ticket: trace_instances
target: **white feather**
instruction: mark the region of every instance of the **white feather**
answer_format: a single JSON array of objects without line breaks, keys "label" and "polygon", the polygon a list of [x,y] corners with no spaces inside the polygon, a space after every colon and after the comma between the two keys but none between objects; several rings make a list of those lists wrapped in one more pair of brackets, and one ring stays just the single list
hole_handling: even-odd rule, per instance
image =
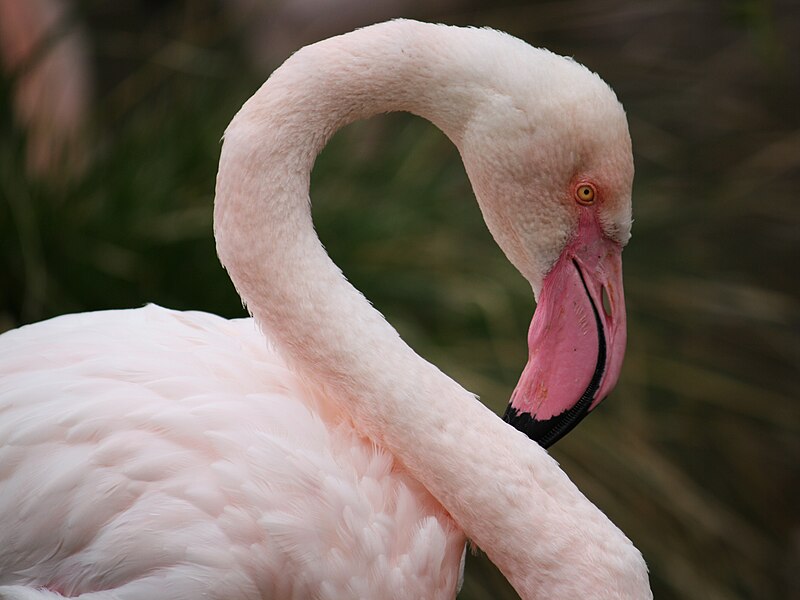
[{"label": "white feather", "polygon": [[[229,321],[203,313],[179,313],[151,305],[141,309],[65,316],[3,334],[0,346],[0,533],[0,582],[49,586],[69,596],[85,591],[124,588],[143,597],[165,597],[163,590],[175,586],[186,599],[192,586],[199,597],[284,598],[406,597],[410,579],[421,590],[455,590],[464,539],[445,512],[418,483],[403,473],[390,454],[362,437],[344,422],[326,423],[311,411],[313,391],[271,349],[251,319]],[[390,582],[399,578],[406,582],[399,588]]]}]

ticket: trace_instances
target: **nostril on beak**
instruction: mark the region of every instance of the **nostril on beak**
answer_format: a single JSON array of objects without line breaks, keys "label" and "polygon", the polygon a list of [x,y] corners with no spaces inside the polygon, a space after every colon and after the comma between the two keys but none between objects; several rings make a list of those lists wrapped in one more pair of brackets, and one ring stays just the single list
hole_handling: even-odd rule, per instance
[{"label": "nostril on beak", "polygon": [[612,314],[612,308],[611,301],[609,295],[605,286],[602,286],[601,293],[601,297],[603,309],[605,314],[607,318],[610,318]]}]

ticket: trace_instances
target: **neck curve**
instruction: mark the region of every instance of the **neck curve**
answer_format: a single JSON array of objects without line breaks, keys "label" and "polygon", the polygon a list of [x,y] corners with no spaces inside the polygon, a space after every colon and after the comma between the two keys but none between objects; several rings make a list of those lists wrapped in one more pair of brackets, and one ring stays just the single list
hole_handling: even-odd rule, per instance
[{"label": "neck curve", "polygon": [[317,154],[335,131],[349,122],[383,112],[408,111],[421,115],[440,127],[457,146],[482,93],[468,64],[454,60],[449,50],[458,48],[460,55],[486,50],[473,47],[474,36],[493,35],[485,30],[471,30],[396,20],[315,44],[294,54],[243,107],[226,131],[217,182],[215,209],[215,232],[219,255],[247,307],[297,370],[327,389],[360,431],[393,453],[440,502],[471,539],[490,556],[523,598],[598,597],[597,585],[605,586],[609,598],[643,598],[647,583],[642,558],[622,533],[577,490],[546,452],[485,408],[475,397],[412,351],[378,312],[348,282],[326,254],[312,227],[309,193],[310,172]]}]

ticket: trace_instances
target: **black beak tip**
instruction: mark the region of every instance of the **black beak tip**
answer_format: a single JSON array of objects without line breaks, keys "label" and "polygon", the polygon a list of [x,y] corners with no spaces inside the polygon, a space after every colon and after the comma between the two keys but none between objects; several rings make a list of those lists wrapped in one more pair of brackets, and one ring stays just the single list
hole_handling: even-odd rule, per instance
[{"label": "black beak tip", "polygon": [[503,420],[525,434],[544,448],[548,448],[567,434],[579,423],[588,412],[588,406],[577,415],[570,411],[566,411],[549,419],[539,420],[533,417],[530,413],[517,411],[514,407],[509,404],[503,416]]}]

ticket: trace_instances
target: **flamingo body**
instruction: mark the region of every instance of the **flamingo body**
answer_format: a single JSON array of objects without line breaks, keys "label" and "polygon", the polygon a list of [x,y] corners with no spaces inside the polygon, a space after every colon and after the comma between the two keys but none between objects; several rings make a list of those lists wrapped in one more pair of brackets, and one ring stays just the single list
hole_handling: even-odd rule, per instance
[{"label": "flamingo body", "polygon": [[71,596],[111,588],[126,598],[205,597],[248,598],[452,598],[458,583],[465,538],[439,504],[381,448],[362,437],[325,402],[324,395],[286,366],[251,319],[228,320],[201,312],[175,312],[152,305],[140,309],[67,315],[1,335],[0,346],[0,598],[5,584],[42,587]]},{"label": "flamingo body", "polygon": [[470,393],[414,352],[332,263],[314,231],[309,204],[309,175],[316,155],[337,128],[380,112],[403,110],[422,115],[441,128],[458,147],[491,234],[547,306],[534,317],[529,361],[514,397],[514,421],[556,440],[597,404],[617,380],[626,341],[620,253],[630,234],[633,166],[625,113],[608,85],[584,67],[500,32],[400,21],[376,25],[306,47],[287,60],[242,108],[225,132],[216,189],[214,224],[218,255],[254,319],[228,321],[201,313],[178,313],[156,307],[66,316],[0,335],[0,600],[41,600],[67,597],[91,600],[453,598],[458,586],[466,536],[484,550],[525,600],[586,598],[639,600],[651,597],[646,566],[638,550],[576,487],[541,446],[501,420]]}]

